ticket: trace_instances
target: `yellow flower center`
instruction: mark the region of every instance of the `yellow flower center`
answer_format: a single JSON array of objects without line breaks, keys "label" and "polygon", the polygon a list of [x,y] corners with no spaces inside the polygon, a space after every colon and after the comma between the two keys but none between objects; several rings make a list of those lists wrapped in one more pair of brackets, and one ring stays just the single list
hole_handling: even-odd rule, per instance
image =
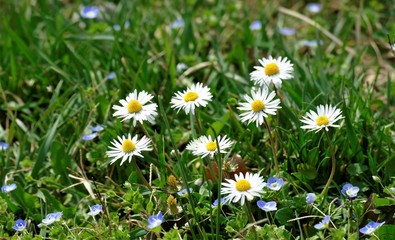
[{"label": "yellow flower center", "polygon": [[198,97],[198,93],[196,92],[187,92],[184,97],[184,101],[187,102],[193,101],[197,99]]},{"label": "yellow flower center", "polygon": [[255,100],[251,103],[251,107],[254,112],[259,112],[263,110],[265,106],[264,102],[260,100]]},{"label": "yellow flower center", "polygon": [[142,107],[141,103],[137,100],[130,100],[128,104],[127,109],[129,113],[136,113],[141,111]]},{"label": "yellow flower center", "polygon": [[176,187],[177,185],[177,179],[174,175],[170,175],[167,180],[168,184],[173,187]]},{"label": "yellow flower center", "polygon": [[250,189],[251,187],[251,185],[249,181],[245,179],[241,179],[237,181],[236,184],[236,190],[241,191],[246,191]]},{"label": "yellow flower center", "polygon": [[270,63],[266,64],[264,68],[265,74],[269,76],[277,74],[279,72],[279,68],[277,64],[275,63]]},{"label": "yellow flower center", "polygon": [[206,149],[209,151],[215,151],[217,149],[217,145],[216,142],[213,141],[206,144]]},{"label": "yellow flower center", "polygon": [[132,152],[136,147],[134,143],[131,140],[127,139],[125,140],[124,140],[122,144],[122,148],[123,152],[128,153]]},{"label": "yellow flower center", "polygon": [[329,124],[329,120],[328,117],[324,116],[319,116],[318,118],[317,116],[316,122],[318,126],[324,125],[328,125]]}]

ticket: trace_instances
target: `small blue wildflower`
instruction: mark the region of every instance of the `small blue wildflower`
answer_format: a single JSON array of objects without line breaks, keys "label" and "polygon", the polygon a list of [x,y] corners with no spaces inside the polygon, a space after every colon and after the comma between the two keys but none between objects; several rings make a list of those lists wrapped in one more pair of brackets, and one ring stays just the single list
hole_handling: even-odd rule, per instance
[{"label": "small blue wildflower", "polygon": [[179,73],[188,68],[188,66],[184,63],[178,63],[176,66],[176,71]]},{"label": "small blue wildflower", "polygon": [[92,140],[98,136],[98,133],[96,132],[89,134],[83,136],[82,139],[83,140],[88,141]]},{"label": "small blue wildflower", "polygon": [[184,20],[180,18],[176,20],[170,25],[171,30],[172,29],[178,29],[184,26]]},{"label": "small blue wildflower", "polygon": [[360,229],[360,232],[366,235],[371,235],[374,231],[385,223],[386,222],[380,222],[382,223],[372,221],[367,224],[367,225]]},{"label": "small blue wildflower", "polygon": [[25,221],[21,219],[17,219],[19,220],[16,220],[15,225],[11,227],[15,230],[18,231],[22,231],[26,228],[26,224],[27,225]]},{"label": "small blue wildflower", "polygon": [[158,215],[150,216],[148,219],[148,228],[151,229],[155,228],[159,226],[163,223],[164,219],[162,213],[160,212],[159,211]]},{"label": "small blue wildflower", "polygon": [[194,183],[196,186],[201,186],[203,181],[201,178],[199,178],[195,180]]},{"label": "small blue wildflower", "polygon": [[351,184],[345,184],[342,189],[341,192],[344,196],[351,198],[355,198],[357,195],[359,191],[359,187],[354,186]]},{"label": "small blue wildflower", "polygon": [[294,35],[296,32],[297,31],[293,28],[280,28],[279,31],[280,34],[283,35]]},{"label": "small blue wildflower", "polygon": [[317,47],[318,45],[322,45],[323,43],[323,42],[321,39],[320,41],[316,40],[302,40],[302,45],[308,47]]},{"label": "small blue wildflower", "polygon": [[102,212],[102,206],[101,204],[97,204],[90,207],[90,212],[88,212],[88,215],[93,216],[95,216]]},{"label": "small blue wildflower", "polygon": [[252,22],[250,26],[250,30],[253,31],[257,31],[261,29],[262,27],[262,22],[258,20],[257,20],[253,22]]},{"label": "small blue wildflower", "polygon": [[[213,208],[218,206],[218,199],[217,199],[213,202],[212,207]],[[221,198],[220,201],[221,206],[222,205],[226,203],[226,198]]]},{"label": "small blue wildflower", "polygon": [[114,26],[113,24],[113,29],[116,31],[120,31],[121,30],[121,26],[119,24],[115,24]]},{"label": "small blue wildflower", "polygon": [[323,228],[328,228],[329,226],[330,221],[330,217],[329,216],[325,216],[323,220],[319,223],[314,225],[314,228],[318,230],[325,229]]},{"label": "small blue wildflower", "polygon": [[106,76],[106,79],[112,79],[116,78],[116,73],[114,72],[112,72]]},{"label": "small blue wildflower", "polygon": [[104,130],[103,126],[99,125],[95,125],[97,126],[91,126],[91,130],[94,132],[100,132],[100,131]]},{"label": "small blue wildflower", "polygon": [[273,211],[277,210],[277,203],[274,201],[267,202],[260,200],[256,202],[258,207],[266,212]]},{"label": "small blue wildflower", "polygon": [[313,193],[307,193],[306,198],[306,202],[307,204],[311,204],[315,202],[314,201],[316,200],[316,195]]},{"label": "small blue wildflower", "polygon": [[272,190],[275,191],[277,191],[281,189],[281,188],[284,184],[284,182],[282,178],[272,177],[271,177],[267,180],[267,185],[265,186]]},{"label": "small blue wildflower", "polygon": [[14,183],[8,185],[4,185],[1,187],[1,191],[4,193],[8,193],[16,189],[17,187],[18,186]]},{"label": "small blue wildflower", "polygon": [[319,3],[310,3],[306,5],[306,9],[310,12],[315,13],[317,13],[321,11],[321,4]]},{"label": "small blue wildflower", "polygon": [[81,16],[84,18],[88,19],[92,19],[96,18],[99,14],[99,8],[95,6],[88,6],[84,7],[81,11]]},{"label": "small blue wildflower", "polygon": [[51,213],[46,216],[38,226],[40,227],[43,226],[47,226],[55,222],[55,221],[59,221],[62,216],[62,212],[54,212],[56,213]]},{"label": "small blue wildflower", "polygon": [[5,142],[0,142],[0,150],[6,150],[9,146],[9,144]]},{"label": "small blue wildflower", "polygon": [[394,194],[395,192],[395,187],[391,187],[390,189],[389,187],[390,192]]},{"label": "small blue wildflower", "polygon": [[[188,192],[187,188],[185,188],[181,190],[176,193],[180,196],[183,196],[188,193]],[[194,190],[191,188],[189,188],[189,192],[192,192]]]}]

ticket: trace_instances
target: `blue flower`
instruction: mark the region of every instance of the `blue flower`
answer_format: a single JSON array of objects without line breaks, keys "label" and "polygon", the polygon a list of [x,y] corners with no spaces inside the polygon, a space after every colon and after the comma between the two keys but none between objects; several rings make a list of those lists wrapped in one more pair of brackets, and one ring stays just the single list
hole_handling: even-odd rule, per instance
[{"label": "blue flower", "polygon": [[83,140],[87,141],[92,140],[98,136],[98,133],[96,132],[89,134],[83,136],[82,139]]},{"label": "blue flower", "polygon": [[116,78],[116,73],[114,72],[112,72],[106,76],[106,79],[112,79]]},{"label": "blue flower", "polygon": [[1,187],[1,191],[4,193],[8,193],[16,189],[17,187],[18,186],[14,183],[8,185],[4,185]]},{"label": "blue flower", "polygon": [[256,202],[258,207],[266,212],[273,211],[277,210],[277,203],[274,201],[267,202],[260,200]]},{"label": "blue flower", "polygon": [[315,13],[317,13],[321,11],[321,4],[319,3],[310,3],[306,5],[306,9],[310,12]]},{"label": "blue flower", "polygon": [[317,47],[318,45],[322,45],[323,43],[323,42],[321,39],[320,41],[316,40],[302,40],[302,45],[309,47]]},{"label": "blue flower", "polygon": [[93,216],[95,216],[102,212],[102,206],[101,204],[97,204],[90,207],[90,212],[88,212],[88,215]]},{"label": "blue flower", "polygon": [[176,66],[176,72],[180,73],[181,72],[188,68],[188,66],[186,64],[181,62],[182,63],[178,63]]},{"label": "blue flower", "polygon": [[93,132],[99,132],[105,129],[102,127],[104,126],[98,125],[94,126],[92,126],[91,129]]},{"label": "blue flower", "polygon": [[5,142],[0,142],[0,150],[6,150],[9,146],[9,144]]},{"label": "blue flower", "polygon": [[284,182],[282,178],[272,177],[271,177],[267,180],[267,184],[266,187],[268,187],[270,189],[274,191],[278,191],[284,184]]},{"label": "blue flower", "polygon": [[360,232],[366,235],[371,235],[378,227],[382,226],[385,222],[380,222],[382,223],[370,221],[367,225],[360,229]]},{"label": "blue flower", "polygon": [[11,227],[15,230],[18,231],[22,231],[26,228],[26,224],[27,225],[25,221],[21,219],[17,219],[19,220],[16,220],[15,225]]},{"label": "blue flower", "polygon": [[170,25],[171,30],[172,29],[176,29],[180,28],[184,26],[184,20],[180,18],[176,20]]},{"label": "blue flower", "polygon": [[341,192],[344,196],[351,198],[355,198],[357,195],[359,191],[359,187],[354,186],[351,184],[345,184],[342,189]]},{"label": "blue flower", "polygon": [[55,222],[55,221],[59,221],[62,216],[62,212],[54,212],[56,213],[51,213],[46,216],[38,226],[40,227],[43,226],[47,226]]},{"label": "blue flower", "polygon": [[[217,199],[213,202],[212,207],[213,208],[218,206],[218,199]],[[221,206],[222,205],[226,203],[226,198],[221,198],[220,201]]]},{"label": "blue flower", "polygon": [[280,28],[279,31],[280,34],[283,35],[294,35],[296,32],[297,31],[293,28]]},{"label": "blue flower", "polygon": [[88,6],[84,7],[81,11],[81,15],[83,18],[92,19],[96,18],[99,14],[99,8],[95,6]]},{"label": "blue flower", "polygon": [[316,199],[316,195],[313,193],[307,193],[306,198],[306,203],[308,204],[312,204]]},{"label": "blue flower", "polygon": [[253,22],[252,22],[250,26],[250,30],[255,31],[260,30],[262,27],[262,22],[258,20],[257,20]]},{"label": "blue flower", "polygon": [[[115,24],[113,27],[115,31],[120,31],[121,30],[121,26],[119,24]],[[125,29],[130,27],[130,22],[128,19],[126,22],[125,20],[124,27]]]},{"label": "blue flower", "polygon": [[[187,188],[185,188],[181,190],[176,193],[180,196],[185,196],[183,195],[188,194],[188,192]],[[192,192],[194,190],[191,188],[189,188],[189,192]]]},{"label": "blue flower", "polygon": [[160,212],[159,211],[158,215],[154,216],[150,216],[148,219],[148,228],[151,229],[155,228],[159,226],[163,223],[164,219],[162,213]]},{"label": "blue flower", "polygon": [[325,216],[323,220],[319,223],[314,225],[314,229],[315,228],[318,230],[325,229],[323,228],[328,228],[329,226],[330,221],[330,217],[329,216]]}]

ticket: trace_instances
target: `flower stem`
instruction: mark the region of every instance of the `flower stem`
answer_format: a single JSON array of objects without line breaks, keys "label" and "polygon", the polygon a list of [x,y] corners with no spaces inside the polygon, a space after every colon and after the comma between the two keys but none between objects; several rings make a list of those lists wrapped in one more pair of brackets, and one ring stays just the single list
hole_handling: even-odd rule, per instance
[{"label": "flower stem", "polygon": [[145,135],[151,140],[151,143],[153,147],[154,152],[157,156],[158,153],[158,150],[156,144],[153,140],[148,132],[142,123],[139,123],[140,126]]},{"label": "flower stem", "polygon": [[254,217],[253,217],[250,203],[247,199],[246,201],[245,210],[250,222],[250,223],[254,223],[255,221]]},{"label": "flower stem", "polygon": [[275,166],[276,172],[276,176],[279,177],[280,175],[279,166],[278,162],[277,155],[276,147],[274,139],[271,133],[271,130],[268,123],[267,122],[265,118],[264,119],[264,123],[268,131],[269,137],[271,144],[272,151],[273,155],[273,158]]},{"label": "flower stem", "polygon": [[331,171],[329,178],[321,194],[323,196],[325,196],[332,181],[335,173],[336,165],[336,161],[332,144],[331,143],[329,136],[327,131],[325,131],[326,136],[329,146],[332,160],[332,164]]},{"label": "flower stem", "polygon": [[152,188],[145,178],[137,164],[135,160],[133,158],[132,163],[134,168],[140,179],[146,187],[147,186],[151,191],[152,189]]},{"label": "flower stem", "polygon": [[195,108],[195,113],[194,114],[198,129],[200,136],[204,135],[203,134],[200,122],[197,114],[197,110]]}]

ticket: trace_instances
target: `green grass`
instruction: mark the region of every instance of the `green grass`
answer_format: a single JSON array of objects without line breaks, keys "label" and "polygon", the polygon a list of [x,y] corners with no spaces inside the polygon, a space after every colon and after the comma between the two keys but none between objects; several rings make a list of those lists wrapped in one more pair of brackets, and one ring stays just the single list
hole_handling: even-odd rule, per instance
[{"label": "green grass", "polygon": [[[96,19],[82,19],[79,12],[87,1],[18,1],[5,0],[0,3],[0,141],[9,143],[9,149],[0,152],[0,179],[3,184],[17,183],[17,189],[9,193],[0,193],[0,236],[27,239],[131,239],[157,236],[166,239],[231,239],[236,237],[250,239],[316,239],[369,238],[359,234],[359,228],[371,221],[387,221],[375,234],[383,239],[393,231],[395,195],[389,188],[395,186],[394,98],[395,94],[394,57],[387,42],[387,33],[393,38],[395,33],[395,13],[390,1],[369,1],[362,4],[325,2],[321,13],[313,14],[306,11],[305,3],[297,1],[179,1],[98,1],[94,4],[100,7],[100,17]],[[238,153],[243,164],[249,172],[258,173],[265,179],[276,174],[273,162],[275,153],[280,165],[280,176],[288,183],[278,192],[267,191],[261,200],[278,202],[278,210],[267,214],[256,206],[257,197],[248,204],[248,215],[239,203],[226,204],[219,210],[210,206],[219,194],[218,179],[207,179],[215,174],[215,166]],[[267,119],[277,146],[273,150],[267,128],[241,123],[237,107],[254,85],[249,76],[260,58],[286,56],[294,65],[294,78],[283,82],[283,87],[278,89],[282,108]],[[208,86],[213,96],[211,103],[197,111],[204,135],[226,135],[235,142],[230,152],[213,159],[196,157],[185,148],[188,142],[200,135],[195,120],[181,110],[179,114],[169,106],[175,91],[182,91],[198,81]],[[328,135],[337,161],[334,179],[326,195],[318,198],[313,208],[305,203],[306,192],[321,193],[330,175],[331,153],[325,134],[303,131],[300,118],[320,104],[331,104],[341,109],[344,117],[340,128],[331,128]],[[145,186],[134,165],[127,162],[120,166],[118,161],[111,165],[106,153],[114,138],[128,133],[142,137],[147,130],[159,152],[144,152],[144,158],[134,158],[138,169],[149,182],[151,189]],[[113,117],[113,106],[135,89],[153,94],[159,116],[154,125],[145,122],[143,127]],[[346,182],[360,187],[358,197],[351,202],[339,193]],[[160,212],[166,215],[160,230],[149,232],[147,218]],[[62,220],[42,229],[37,226],[48,213],[63,211]],[[329,230],[318,231],[312,227],[324,217],[316,208],[331,216],[333,223]],[[93,141],[83,141],[81,137],[89,132],[90,127],[99,124],[106,127]],[[19,233],[11,228],[19,217],[30,222],[26,231]],[[104,211],[94,219],[86,214],[93,204],[102,204]],[[167,202],[169,195],[176,197],[181,213],[172,213]],[[284,36],[278,33],[279,26],[296,28],[296,35]],[[323,44],[316,47],[301,46],[304,39],[322,40]],[[178,18],[184,19],[184,27],[171,30],[170,25]],[[251,31],[249,25],[259,19],[263,26],[261,30]],[[176,192],[187,186],[193,189],[189,194],[181,198]],[[178,180],[177,186],[169,186],[167,179],[172,173]],[[185,63],[188,67],[181,72],[176,69],[177,63]],[[105,78],[112,71],[117,75],[112,79]],[[204,181],[200,187],[194,181],[200,178]],[[116,23],[122,27],[120,31],[113,30]],[[230,176],[225,168],[222,176]],[[131,22],[129,27],[123,26],[126,21]]]}]

